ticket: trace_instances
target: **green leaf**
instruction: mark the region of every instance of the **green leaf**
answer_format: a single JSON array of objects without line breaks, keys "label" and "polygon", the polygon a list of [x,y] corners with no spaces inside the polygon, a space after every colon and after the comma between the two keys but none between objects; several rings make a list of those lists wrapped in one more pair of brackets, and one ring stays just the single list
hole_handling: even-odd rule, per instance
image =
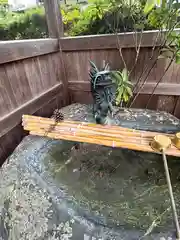
[{"label": "green leaf", "polygon": [[178,64],[180,64],[180,52],[176,54],[176,57],[175,62]]},{"label": "green leaf", "polygon": [[121,101],[123,93],[123,88],[119,88],[118,90],[117,88],[117,94],[116,101],[116,105],[119,105]]},{"label": "green leaf", "polygon": [[127,82],[128,80],[128,72],[126,68],[124,68],[122,72],[122,76],[123,82]]},{"label": "green leaf", "polygon": [[180,2],[176,2],[178,3],[173,3],[173,5],[172,5],[174,9],[179,10],[180,8]]},{"label": "green leaf", "polygon": [[99,71],[95,64],[90,60],[91,61],[89,61],[92,68],[97,72]]},{"label": "green leaf", "polygon": [[132,90],[130,87],[127,87],[126,90],[130,97],[131,96],[133,95]]},{"label": "green leaf", "polygon": [[112,72],[112,74],[113,78],[117,85],[121,84],[119,85],[121,85],[123,80],[120,72],[116,71]]},{"label": "green leaf", "polygon": [[150,12],[157,3],[159,0],[147,0],[146,4],[144,8],[144,13],[147,14]]},{"label": "green leaf", "polygon": [[129,81],[127,81],[127,86],[132,87],[134,85]]},{"label": "green leaf", "polygon": [[129,100],[129,96],[125,91],[123,94],[123,101],[126,102]]},{"label": "green leaf", "polygon": [[143,29],[145,28],[145,24],[143,23],[137,23],[136,25],[135,23],[135,28],[138,29],[144,30]]}]

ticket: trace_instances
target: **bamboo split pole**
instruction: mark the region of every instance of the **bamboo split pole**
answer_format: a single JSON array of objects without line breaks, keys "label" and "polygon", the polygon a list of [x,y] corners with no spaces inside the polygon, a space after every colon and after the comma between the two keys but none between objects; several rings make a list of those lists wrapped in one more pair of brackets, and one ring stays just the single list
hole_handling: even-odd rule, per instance
[{"label": "bamboo split pole", "polygon": [[[112,147],[118,147],[147,152],[156,152],[151,148],[150,144],[153,139],[158,133],[156,132],[139,131],[137,130],[115,126],[105,126],[92,123],[73,121],[63,121],[56,123],[53,119],[47,118],[38,117],[29,115],[23,115],[22,122],[25,131],[29,131],[31,135],[46,136],[55,139],[59,139],[73,141],[83,142],[101,145]],[[172,146],[166,152],[167,155],[180,156],[180,151],[176,147]],[[168,134],[163,134],[173,139],[174,135]]]},{"label": "bamboo split pole", "polygon": [[162,153],[162,157],[164,165],[166,179],[169,193],[171,204],[172,212],[174,223],[176,230],[176,236],[177,240],[180,240],[180,227],[179,223],[178,218],[175,201],[173,193],[171,181],[169,171],[168,164],[166,156],[166,152],[171,145],[171,140],[169,137],[162,135],[156,135],[153,140],[151,144],[151,147],[154,149],[158,150]]}]

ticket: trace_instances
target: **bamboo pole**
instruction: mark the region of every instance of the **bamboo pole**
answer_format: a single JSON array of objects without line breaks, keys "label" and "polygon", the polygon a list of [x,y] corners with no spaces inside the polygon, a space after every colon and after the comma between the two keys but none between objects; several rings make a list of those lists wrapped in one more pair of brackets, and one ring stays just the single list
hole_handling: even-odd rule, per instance
[{"label": "bamboo pole", "polygon": [[[156,132],[140,131],[132,129],[120,127],[118,126],[109,126],[105,125],[105,126],[92,123],[82,122],[68,121],[64,121],[57,123],[52,119],[37,117],[26,115],[24,115],[23,118],[23,126],[26,125],[28,124],[26,123],[39,123],[39,127],[41,125],[49,124],[49,127],[54,125],[55,127],[61,126],[73,128],[84,129],[92,130],[100,132],[104,132],[112,134],[121,134],[125,133],[126,137],[128,133],[132,134],[142,137],[144,133],[146,136],[150,136],[154,137],[158,133]],[[165,134],[166,136],[173,137],[173,135],[169,134]]]},{"label": "bamboo pole", "polygon": [[[56,139],[84,142],[89,143],[107,146],[114,147],[118,147],[147,152],[154,152],[149,145],[153,138],[158,133],[152,132],[141,131],[130,129],[124,128],[116,126],[105,126],[99,125],[92,123],[84,123],[72,121],[64,121],[57,123],[52,119],[38,117],[26,115],[24,115],[22,124],[25,130],[29,131],[33,135],[45,136]],[[180,151],[173,146],[171,146],[167,151],[167,155],[180,156]],[[175,136],[168,134],[163,135],[172,138]]]},{"label": "bamboo pole", "polygon": [[170,198],[172,211],[174,222],[174,223],[176,230],[176,234],[177,240],[180,240],[180,228],[178,218],[176,207],[176,206],[173,194],[172,186],[169,172],[167,160],[164,148],[162,151],[163,159],[164,166],[165,170],[166,179],[168,187]]},{"label": "bamboo pole", "polygon": [[[132,149],[140,151],[150,152],[154,152],[153,151],[149,145],[145,145],[144,144],[143,149],[141,145],[136,143],[132,143],[120,141],[113,141],[101,139],[96,139],[87,137],[83,137],[68,135],[63,135],[59,136],[59,134],[51,133],[47,133],[47,135],[46,136],[51,138],[54,139],[58,139],[74,141],[89,143],[94,144],[107,146],[112,147],[118,147]],[[35,135],[41,136],[45,136],[45,133],[42,131],[30,131],[30,134]]]},{"label": "bamboo pole", "polygon": [[170,148],[171,144],[171,139],[163,135],[156,135],[151,143],[152,150],[153,149],[161,153],[162,153],[162,155],[164,166],[165,173],[166,179],[167,184],[170,198],[171,204],[172,212],[174,223],[176,230],[176,236],[177,240],[180,240],[180,228],[178,218],[175,201],[174,199],[172,187],[169,171],[166,155],[167,150]]},{"label": "bamboo pole", "polygon": [[24,128],[25,130],[29,130],[33,128],[37,128],[45,131],[55,131],[60,133],[67,132],[78,135],[79,134],[94,135],[104,137],[109,137],[117,139],[123,139],[129,137],[137,139],[145,139],[145,138],[150,140],[152,139],[154,135],[150,136],[142,134],[131,133],[125,132],[113,133],[113,134],[107,131],[107,132],[89,130],[87,129],[69,128],[57,126],[52,126],[41,124],[39,127],[38,124],[34,124],[28,123],[29,124],[24,124]]},{"label": "bamboo pole", "polygon": [[119,142],[134,143],[138,144],[145,145],[149,144],[149,141],[153,139],[152,138],[148,139],[144,138],[130,137],[115,137],[108,135],[110,136],[103,135],[105,136],[100,135],[95,133],[96,134],[89,134],[82,132],[78,132],[58,131],[57,129],[49,130],[48,132],[48,129],[41,129],[37,127],[24,127],[24,130],[38,132],[40,131],[47,134],[50,133],[54,134],[58,134],[59,137],[64,136],[73,136],[74,138],[79,137],[86,137],[94,139],[106,140],[114,142]]}]

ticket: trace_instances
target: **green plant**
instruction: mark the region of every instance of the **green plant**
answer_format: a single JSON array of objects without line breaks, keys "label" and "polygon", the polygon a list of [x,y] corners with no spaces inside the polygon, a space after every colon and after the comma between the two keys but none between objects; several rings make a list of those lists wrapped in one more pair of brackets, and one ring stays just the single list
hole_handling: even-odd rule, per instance
[{"label": "green plant", "polygon": [[[137,92],[137,93],[132,101],[130,107],[132,105],[143,87],[151,71],[157,62],[161,58],[169,58],[169,59],[163,73],[157,82],[147,102],[146,107],[147,108],[150,102],[157,87],[162,80],[169,69],[174,60],[178,63],[180,63],[180,37],[175,30],[180,24],[180,5],[179,1],[169,0],[146,0],[145,6],[144,8],[144,12],[151,23],[155,24],[158,29],[162,40],[160,45],[157,50],[158,55],[155,59],[143,82]],[[140,81],[141,77],[137,81],[136,87]],[[155,45],[153,48],[152,57],[155,47]],[[164,33],[163,30],[167,30]],[[142,75],[143,77],[143,72]]]},{"label": "green plant", "polygon": [[176,32],[172,31],[177,27],[180,26],[180,2],[176,1],[169,0],[169,1],[165,0],[159,1],[161,0],[147,0],[144,9],[145,14],[149,14],[148,18],[150,23],[155,25],[157,28],[162,29],[166,29],[167,31],[166,39],[165,44],[162,48],[161,51],[159,58],[169,58],[173,61],[175,58],[176,63],[180,63],[180,34]]},{"label": "green plant", "polygon": [[64,25],[64,28],[65,34],[68,32],[72,25],[76,23],[80,18],[80,16],[81,14],[79,5],[66,5],[63,7],[61,7],[61,12]]},{"label": "green plant", "polygon": [[48,34],[47,27],[45,18],[44,9],[42,8],[34,8],[36,9],[31,9],[26,11],[23,13],[17,13],[7,12],[5,16],[6,17],[0,18],[0,40],[11,40],[20,39],[37,38],[48,37],[47,32]]},{"label": "green plant", "polygon": [[[116,87],[116,105],[121,105],[119,104],[127,103],[132,95],[132,84],[129,80],[129,73],[127,69],[125,68],[121,71],[110,70],[108,62],[106,65],[104,61],[103,68],[100,72],[99,70],[95,64],[91,61],[90,62],[91,68],[90,75],[92,87],[92,90],[95,90],[96,86],[96,85],[100,83],[100,80],[103,84],[106,80],[106,83],[114,83]],[[107,79],[106,77],[107,75]]]},{"label": "green plant", "polygon": [[129,74],[126,68],[125,68],[121,71],[112,71],[112,75],[113,81],[115,81],[117,87],[116,104],[117,105],[124,103],[122,102],[126,103],[128,102],[133,93],[132,92],[132,84],[129,80]]},{"label": "green plant", "polygon": [[3,5],[8,4],[8,0],[0,0],[0,5]]},{"label": "green plant", "polygon": [[144,24],[145,29],[153,29],[153,26],[148,25],[148,23],[144,14],[142,5],[139,1],[135,1],[132,5],[127,2],[129,1],[118,0],[120,1],[112,0],[108,0],[104,1],[100,0],[93,0],[89,6],[82,12],[80,17],[78,21],[74,24],[72,26],[69,33],[71,35],[80,35],[99,34],[103,34],[119,32],[124,32],[137,30],[141,30],[141,23],[145,23]]},{"label": "green plant", "polygon": [[[39,8],[35,8],[27,10],[23,12],[12,12],[0,11],[0,40],[11,40],[20,39],[39,38],[48,37],[48,33],[44,9],[43,7],[37,7]],[[75,23],[79,18],[81,13],[80,12],[80,7],[77,5],[66,5],[61,7],[62,16],[63,18],[65,34],[71,27],[71,25]]]}]

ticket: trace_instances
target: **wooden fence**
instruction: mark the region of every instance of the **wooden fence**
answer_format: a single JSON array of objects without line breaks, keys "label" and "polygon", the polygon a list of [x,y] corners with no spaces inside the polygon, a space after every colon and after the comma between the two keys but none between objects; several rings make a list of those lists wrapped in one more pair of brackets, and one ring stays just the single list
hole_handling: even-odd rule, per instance
[{"label": "wooden fence", "polygon": [[[92,36],[63,38],[63,26],[58,4],[59,0],[44,0],[50,39],[27,40],[0,42],[0,164],[5,160],[19,143],[25,134],[20,125],[22,114],[34,114],[44,116],[50,116],[56,107],[61,107],[73,102],[88,103],[92,101],[90,90],[90,84],[88,76],[89,67],[89,60],[93,61],[100,67],[103,60],[109,62],[112,69],[123,69],[122,54],[129,70],[133,69],[131,76],[131,81],[135,84],[140,77],[141,79],[140,83],[137,87],[137,91],[139,90],[140,94],[133,104],[133,107],[144,108],[152,91],[159,80],[164,75],[155,92],[148,108],[159,110],[164,110],[180,117],[180,66],[173,63],[164,76],[168,62],[167,58],[156,61],[158,52],[158,48],[162,42],[163,36],[159,36],[159,32],[145,32],[143,35],[130,33],[125,34]],[[137,50],[135,43],[141,43],[139,55],[136,63]],[[154,45],[156,46],[153,52]],[[146,84],[142,85],[143,81]]]},{"label": "wooden fence", "polygon": [[65,79],[62,60],[59,52],[58,41],[57,39],[42,39],[40,40],[10,41],[4,42],[0,42],[0,122],[0,160],[1,164],[7,156],[8,156],[24,135],[24,133],[20,125],[22,114],[26,113],[47,116],[51,115],[55,107],[61,107],[67,104],[67,87],[65,82],[63,82]]},{"label": "wooden fence", "polygon": [[[124,67],[121,55],[119,49],[121,50],[123,57],[129,71],[133,70],[131,76],[131,81],[135,84],[140,79],[141,79],[135,93],[140,89],[140,94],[133,103],[131,107],[141,108],[145,108],[147,104],[149,97],[157,83],[161,78],[164,75],[162,79],[155,90],[154,95],[148,106],[150,109],[166,111],[173,114],[178,117],[180,117],[180,103],[179,105],[180,97],[180,65],[173,63],[166,73],[164,74],[167,67],[169,62],[167,59],[161,59],[157,60],[158,47],[162,42],[162,36],[157,37],[159,33],[155,31],[144,32],[141,41],[141,46],[137,61],[136,60],[137,52],[135,46],[135,34],[131,33],[115,35],[105,35],[91,36],[67,38],[61,38],[61,46],[63,53],[63,57],[66,68],[66,76],[68,80],[68,87],[72,102],[77,102],[88,103],[92,101],[90,90],[90,86],[88,74],[89,68],[89,60],[94,61],[98,67],[102,66],[103,60],[107,61],[113,70],[121,69]],[[141,34],[140,33],[136,35],[137,44],[140,40]],[[154,51],[154,43],[156,47]]]},{"label": "wooden fence", "polygon": [[[113,35],[64,38],[60,38],[60,52],[59,49],[59,41],[55,38],[34,40],[14,41],[0,42],[0,145],[0,152],[1,162],[5,161],[4,160],[19,142],[24,134],[20,125],[22,114],[35,114],[45,116],[50,116],[54,108],[63,106],[73,102],[88,103],[92,101],[90,90],[90,84],[88,75],[89,67],[89,60],[94,61],[98,66],[102,65],[103,60],[109,62],[112,69],[123,69],[123,63],[119,49],[120,46],[125,61],[129,70],[134,67],[131,76],[131,81],[135,84],[137,80],[141,77],[140,87],[145,80],[145,84],[140,88],[140,94],[134,102],[132,107],[144,108],[155,86],[163,74],[168,63],[168,59],[163,59],[159,60],[154,64],[161,38],[157,42],[157,32],[145,32],[141,40],[141,46],[136,65],[134,65],[136,57],[136,50],[134,46],[134,34],[132,33],[118,35],[119,44],[117,44],[117,36]],[[149,109],[163,110],[180,117],[180,66],[173,63],[160,82],[148,107]],[[156,48],[152,55],[152,49],[156,38]],[[150,74],[146,74],[151,70]]]}]

